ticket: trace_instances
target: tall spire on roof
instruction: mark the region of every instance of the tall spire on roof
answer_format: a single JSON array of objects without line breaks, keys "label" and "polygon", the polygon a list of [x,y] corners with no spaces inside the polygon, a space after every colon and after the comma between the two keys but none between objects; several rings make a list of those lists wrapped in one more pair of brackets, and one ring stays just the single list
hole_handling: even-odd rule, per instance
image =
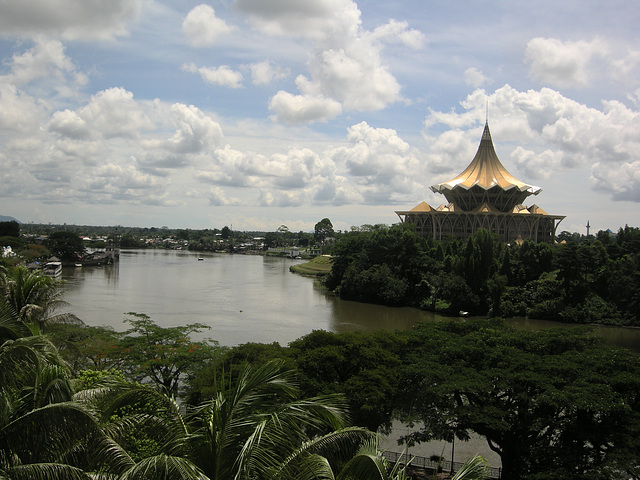
[{"label": "tall spire on roof", "polygon": [[[448,201],[469,210],[475,208],[482,197],[484,201],[488,201],[501,210],[505,211],[512,208],[514,204],[507,205],[505,195],[498,195],[498,191],[510,192],[508,202],[522,203],[528,195],[539,193],[540,188],[525,183],[512,176],[502,164],[498,158],[494,148],[488,123],[488,108],[487,110],[487,119],[477,152],[473,159],[463,172],[451,180],[431,187],[432,191],[444,194]],[[472,195],[463,193],[472,189],[476,191],[491,191],[495,193],[489,198],[485,195]]]}]

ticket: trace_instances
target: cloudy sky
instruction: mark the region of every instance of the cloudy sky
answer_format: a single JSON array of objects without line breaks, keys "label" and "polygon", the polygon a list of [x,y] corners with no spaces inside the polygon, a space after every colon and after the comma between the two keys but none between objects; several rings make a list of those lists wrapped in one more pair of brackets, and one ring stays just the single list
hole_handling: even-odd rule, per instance
[{"label": "cloudy sky", "polygon": [[321,218],[330,217],[336,229],[346,230],[355,225],[398,222],[394,210],[407,210],[424,201],[436,207],[446,200],[428,187],[454,177],[467,166],[476,151],[487,114],[498,157],[515,178],[543,188],[541,194],[528,200],[552,214],[567,215],[559,230],[584,232],[587,220],[594,230],[640,225],[640,9],[635,1],[580,0],[523,2],[505,1],[345,0],[223,0],[210,2],[157,0],[0,0],[0,215],[10,215],[23,222],[202,228],[272,231],[284,224],[294,231],[310,231]]}]

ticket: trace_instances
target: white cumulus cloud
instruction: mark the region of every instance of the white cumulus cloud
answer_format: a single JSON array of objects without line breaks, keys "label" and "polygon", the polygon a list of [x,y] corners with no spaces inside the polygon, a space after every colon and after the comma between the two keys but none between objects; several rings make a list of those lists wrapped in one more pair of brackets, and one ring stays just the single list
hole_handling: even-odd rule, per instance
[{"label": "white cumulus cloud", "polygon": [[532,39],[528,42],[525,54],[525,62],[529,65],[531,77],[538,81],[560,87],[584,87],[588,85],[591,79],[593,66],[592,62],[597,58],[605,55],[609,51],[607,46],[601,39],[595,39],[591,41],[562,41],[558,39],[537,37]]},{"label": "white cumulus cloud", "polygon": [[489,83],[489,80],[483,72],[475,67],[471,67],[464,71],[464,75],[465,83],[475,88],[479,88]]},{"label": "white cumulus cloud", "polygon": [[284,79],[289,73],[289,69],[284,68],[273,65],[271,61],[266,60],[264,61],[254,63],[249,66],[251,72],[253,85],[264,85],[269,84],[275,80]]},{"label": "white cumulus cloud", "polygon": [[182,70],[192,73],[198,73],[205,82],[212,84],[230,88],[241,88],[242,86],[243,75],[240,72],[232,70],[229,66],[224,65],[217,67],[198,67],[191,63],[182,66]]},{"label": "white cumulus cloud", "polygon": [[223,35],[230,33],[232,29],[225,21],[217,17],[213,8],[205,4],[200,4],[192,9],[187,15],[182,25],[184,35],[192,46],[209,46],[215,44],[218,38]]},{"label": "white cumulus cloud", "polygon": [[288,124],[308,123],[318,121],[325,121],[333,118],[339,115],[342,110],[341,104],[335,100],[318,95],[295,95],[284,91],[280,91],[270,99],[269,109],[274,112],[272,119]]},{"label": "white cumulus cloud", "polygon": [[132,93],[122,88],[117,87],[101,91],[92,96],[87,104],[74,111],[66,110],[55,112],[47,126],[48,130],[64,136],[79,138],[98,137],[110,138],[117,137],[138,138],[144,130],[153,130],[155,126],[145,110],[133,97]]},{"label": "white cumulus cloud", "polygon": [[[339,102],[346,110],[367,111],[383,109],[390,104],[401,100],[400,84],[384,62],[383,53],[385,44],[395,43],[418,49],[425,43],[424,35],[404,22],[393,20],[370,31],[362,28],[361,15],[356,4],[350,0],[320,0],[312,2],[293,2],[286,0],[278,0],[267,3],[251,0],[239,0],[235,3],[241,11],[247,14],[255,26],[267,34],[296,36],[301,37],[311,42],[313,51],[307,65],[310,74],[297,76],[296,83],[300,95],[290,94],[286,97],[280,92],[271,99],[271,109],[278,112],[274,119],[290,123],[299,122],[311,122],[328,118],[326,108],[317,108],[321,100]],[[333,105],[330,110],[334,113],[338,110]],[[290,106],[290,113],[284,110]]]},{"label": "white cumulus cloud", "polygon": [[354,182],[360,186],[360,193],[366,201],[376,204],[383,202],[407,201],[412,195],[418,194],[421,186],[416,179],[421,178],[424,173],[417,153],[403,140],[398,136],[396,130],[370,127],[365,121],[350,127],[347,134],[348,146],[335,149],[330,156],[336,164],[344,167],[347,174]]}]

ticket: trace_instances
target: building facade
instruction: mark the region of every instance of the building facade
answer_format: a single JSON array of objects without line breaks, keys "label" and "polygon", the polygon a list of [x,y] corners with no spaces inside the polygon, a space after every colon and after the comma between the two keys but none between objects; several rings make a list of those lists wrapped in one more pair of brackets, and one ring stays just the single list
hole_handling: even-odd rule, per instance
[{"label": "building facade", "polygon": [[529,195],[538,195],[542,188],[527,184],[513,177],[499,161],[493,145],[488,123],[487,122],[476,155],[464,171],[451,180],[431,187],[432,192],[443,194],[448,202],[434,209],[424,201],[409,211],[395,211],[402,222],[415,225],[418,233],[436,240],[443,240],[453,237],[465,240],[479,229],[486,229],[495,234],[504,242],[518,242],[528,239],[538,242],[554,243],[557,227],[564,216],[550,215],[535,204],[529,207],[523,205]]}]

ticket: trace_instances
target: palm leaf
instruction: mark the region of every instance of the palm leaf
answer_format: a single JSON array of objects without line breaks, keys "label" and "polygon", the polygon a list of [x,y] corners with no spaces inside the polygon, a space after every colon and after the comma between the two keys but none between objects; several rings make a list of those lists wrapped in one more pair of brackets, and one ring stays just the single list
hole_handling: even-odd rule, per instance
[{"label": "palm leaf", "polygon": [[485,460],[479,455],[476,455],[465,462],[462,467],[458,470],[452,478],[452,480],[484,480],[487,476],[487,468],[485,464]]},{"label": "palm leaf", "polygon": [[21,465],[8,469],[6,472],[7,478],[14,480],[91,480],[91,477],[81,469],[66,464],[50,463],[36,463],[34,464]]},{"label": "palm leaf", "polygon": [[335,476],[332,468],[329,462],[324,456],[313,454],[307,457],[302,465],[297,471],[295,477],[296,480],[335,480]]},{"label": "palm leaf", "polygon": [[20,320],[16,312],[15,311],[3,296],[0,296],[0,344],[9,339],[14,340],[21,337],[27,336],[31,333]]},{"label": "palm leaf", "polygon": [[145,480],[149,479],[158,480],[209,480],[209,477],[204,474],[200,469],[188,460],[181,457],[177,457],[165,455],[159,455],[145,459],[137,464],[120,476],[120,480]]},{"label": "palm leaf", "polygon": [[54,462],[75,451],[77,445],[85,443],[90,439],[100,433],[92,415],[80,406],[73,403],[57,403],[34,410],[11,421],[0,428],[0,448],[17,455],[23,464],[42,462]]},{"label": "palm leaf", "polygon": [[318,466],[322,466],[314,456],[318,455],[326,459],[327,463],[334,468],[350,459],[365,446],[375,444],[376,434],[366,429],[358,427],[348,427],[304,442],[267,474],[272,478],[295,478],[299,475],[308,475],[310,469],[309,460]]},{"label": "palm leaf", "polygon": [[386,480],[390,478],[388,475],[388,464],[384,458],[376,452],[374,453],[360,453],[353,457],[343,468],[338,476],[338,480],[360,479],[377,480]]}]

